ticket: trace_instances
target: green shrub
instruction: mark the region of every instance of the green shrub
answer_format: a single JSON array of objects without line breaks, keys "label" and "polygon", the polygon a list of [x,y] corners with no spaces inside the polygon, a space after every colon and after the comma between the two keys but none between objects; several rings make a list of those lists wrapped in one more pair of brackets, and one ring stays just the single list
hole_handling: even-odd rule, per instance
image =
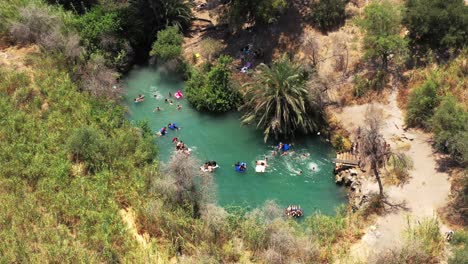
[{"label": "green shrub", "polygon": [[241,103],[241,97],[239,92],[235,89],[230,76],[231,72],[229,66],[232,60],[229,56],[221,56],[215,65],[214,65],[206,72],[194,69],[190,78],[187,83],[186,91],[187,99],[197,110],[215,112],[226,112],[236,108]]},{"label": "green shrub", "polygon": [[438,96],[439,85],[433,78],[429,79],[420,86],[415,88],[410,94],[408,103],[406,108],[407,112],[405,120],[406,124],[411,127],[420,127],[429,128],[429,122],[440,100]]},{"label": "green shrub", "polygon": [[462,105],[458,104],[455,97],[450,94],[444,97],[439,107],[437,108],[431,121],[432,125],[432,130],[435,136],[435,143],[438,148],[451,154],[453,158],[461,164],[464,165],[468,164],[468,112]]},{"label": "green shrub", "polygon": [[445,246],[444,243],[444,239],[439,230],[439,224],[437,219],[427,219],[420,221],[418,221],[417,225],[411,223],[408,217],[408,226],[405,232],[406,239],[406,243],[410,244],[415,244],[419,245],[424,253],[433,258],[431,259],[436,259],[441,256]]},{"label": "green shrub", "polygon": [[164,62],[175,59],[179,58],[181,54],[182,50],[183,37],[179,30],[177,26],[171,26],[173,27],[168,27],[160,31],[158,31],[156,40],[153,44],[152,49],[150,52],[150,56],[155,56],[159,59]]},{"label": "green shrub", "polygon": [[450,48],[460,49],[466,46],[468,36],[467,32],[468,26],[468,8],[463,0],[410,0],[406,2],[406,10],[403,21],[409,32],[408,36],[414,49],[418,50],[425,51],[429,48],[438,51],[444,51]]},{"label": "green shrub", "polygon": [[121,23],[118,12],[112,12],[106,11],[99,7],[97,7],[88,12],[84,15],[77,17],[76,23],[76,27],[85,45],[93,49],[95,49],[100,46],[100,42],[104,36],[116,34],[120,31]]},{"label": "green shrub", "polygon": [[453,246],[452,250],[452,254],[449,259],[448,263],[451,264],[464,264],[468,263],[468,232],[465,230],[458,230],[460,231],[456,231],[451,241],[450,242]]},{"label": "green shrub", "polygon": [[87,166],[90,171],[94,171],[101,168],[104,162],[105,158],[105,154],[103,151],[105,147],[103,143],[104,139],[102,135],[97,130],[90,128],[84,128],[75,130],[68,140],[68,150],[72,155],[74,161],[79,162],[84,162]]},{"label": "green shrub", "polygon": [[320,0],[312,3],[313,19],[318,28],[323,31],[327,31],[335,29],[339,27],[344,24],[346,16],[345,13],[346,0]]}]

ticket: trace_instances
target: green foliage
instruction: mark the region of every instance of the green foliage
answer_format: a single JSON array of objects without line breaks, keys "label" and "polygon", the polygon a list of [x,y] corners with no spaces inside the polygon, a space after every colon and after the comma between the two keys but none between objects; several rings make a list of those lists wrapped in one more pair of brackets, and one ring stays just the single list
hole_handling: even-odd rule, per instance
[{"label": "green foliage", "polygon": [[256,126],[264,131],[264,140],[266,141],[270,136],[279,137],[292,137],[295,133],[300,132],[307,134],[318,130],[325,124],[324,119],[324,112],[320,103],[320,93],[316,91],[308,91],[306,84],[308,78],[301,65],[293,62],[286,56],[283,56],[274,62],[270,67],[264,64],[259,65],[255,74],[255,81],[245,85],[247,88],[247,93],[245,97],[245,103],[240,109],[246,111],[241,119],[244,124],[256,123]]},{"label": "green foliage", "polygon": [[129,40],[136,51],[141,56],[148,56],[151,46],[154,42],[157,35],[157,32],[169,26],[176,26],[182,31],[188,28],[191,23],[192,13],[188,1],[182,0],[130,0],[128,11],[124,16],[124,18],[127,24],[125,27]]},{"label": "green foliage", "polygon": [[224,18],[230,25],[236,29],[240,29],[246,23],[252,23],[267,24],[274,23],[282,12],[287,6],[287,1],[283,0],[254,0],[250,1],[236,0],[232,0],[226,14],[224,14]]},{"label": "green foliage", "polygon": [[414,89],[410,94],[408,103],[406,108],[407,112],[405,119],[406,125],[413,127],[421,127],[428,128],[430,124],[429,123],[430,118],[434,115],[434,110],[440,102],[440,99],[438,95],[439,85],[435,79],[433,78],[427,80],[420,86]]},{"label": "green foliage", "polygon": [[438,148],[451,154],[454,159],[463,165],[468,165],[468,111],[461,105],[457,102],[455,97],[449,94],[442,101],[439,107],[438,106],[431,121],[432,125],[432,130],[435,136],[435,143]]},{"label": "green foliage", "polygon": [[68,143],[68,150],[73,156],[74,161],[78,162],[82,162],[86,163],[89,170],[94,171],[100,168],[105,160],[104,157],[103,152],[105,152],[105,146],[102,144],[103,140],[103,136],[97,131],[91,128],[85,128],[76,129],[70,137]]},{"label": "green foliage", "polygon": [[186,95],[189,102],[196,107],[197,110],[215,112],[226,112],[236,108],[241,103],[241,97],[239,92],[235,89],[231,79],[231,71],[229,67],[233,59],[227,56],[226,56],[222,56],[216,61],[218,62],[206,72],[194,69],[190,78],[187,83],[186,90]]},{"label": "green foliage", "polygon": [[344,137],[340,134],[337,134],[333,136],[331,142],[334,148],[339,152],[349,151],[351,148],[351,143],[348,139]]},{"label": "green foliage", "polygon": [[[1,262],[122,262],[136,246],[117,212],[123,205],[139,207],[145,195],[146,169],[154,158],[154,145],[151,138],[144,137],[126,121],[123,107],[91,97],[85,93],[79,93],[66,71],[58,69],[62,62],[40,55],[30,59],[28,63],[33,71],[24,74],[3,70],[0,82],[0,108],[4,115],[0,122],[0,133],[2,140],[0,147],[0,198],[3,202],[0,208],[0,254]],[[80,163],[73,163],[68,150],[96,170],[88,170],[87,176]],[[32,91],[27,97],[23,94],[28,88]],[[22,95],[16,96],[19,91]]]},{"label": "green foliage", "polygon": [[406,10],[403,21],[409,32],[410,45],[415,49],[425,51],[429,48],[438,51],[445,51],[450,48],[459,49],[465,47],[468,40],[468,36],[467,32],[468,26],[468,7],[463,0],[410,0],[406,2]]},{"label": "green foliage", "polygon": [[403,56],[406,50],[406,41],[399,35],[401,28],[401,14],[400,7],[387,1],[380,2],[374,2],[365,7],[364,12],[364,18],[358,21],[359,26],[365,31],[364,43],[364,47],[366,51],[365,55],[371,62],[376,63],[379,68],[383,70],[387,70],[389,62]]},{"label": "green foliage", "polygon": [[320,214],[315,214],[306,220],[306,225],[310,233],[314,235],[319,243],[323,245],[330,245],[335,242],[339,238],[346,226],[345,218],[343,214],[338,211],[336,216],[327,216]]},{"label": "green foliage", "polygon": [[448,262],[450,264],[466,263],[468,259],[468,232],[465,228],[465,230],[461,230],[455,231],[454,235],[451,241],[450,242],[453,246],[452,250],[453,254],[451,254],[451,255]]},{"label": "green foliage", "polygon": [[179,28],[175,26],[171,26],[173,27],[168,27],[163,30],[158,31],[156,40],[153,44],[152,49],[150,52],[150,56],[155,56],[164,62],[167,61],[179,58],[181,54],[182,50],[183,37],[181,33],[179,32]]},{"label": "green foliage", "polygon": [[410,244],[416,244],[420,246],[422,250],[426,255],[430,256],[434,259],[438,258],[444,250],[445,245],[443,236],[441,236],[439,229],[439,222],[435,219],[426,219],[422,221],[418,221],[418,224],[412,224],[408,218],[408,226],[405,232],[406,239],[406,243]]},{"label": "green foliage", "polygon": [[323,31],[327,31],[335,29],[339,27],[344,24],[346,16],[345,12],[346,0],[321,0],[312,3],[313,19],[318,28]]},{"label": "green foliage", "polygon": [[122,31],[121,24],[122,24],[120,15],[118,11],[113,11],[105,10],[101,7],[97,7],[83,15],[76,18],[75,26],[81,37],[83,42],[89,49],[94,50],[101,46],[101,42],[105,36],[112,36],[117,35]]}]

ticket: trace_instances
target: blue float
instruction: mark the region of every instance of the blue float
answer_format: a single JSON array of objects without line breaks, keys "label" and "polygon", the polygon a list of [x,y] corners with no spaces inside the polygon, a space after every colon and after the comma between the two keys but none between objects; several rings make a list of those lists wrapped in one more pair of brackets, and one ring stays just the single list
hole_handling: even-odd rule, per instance
[{"label": "blue float", "polygon": [[174,130],[178,129],[179,128],[176,123],[172,123],[169,127],[169,129]]},{"label": "blue float", "polygon": [[290,144],[284,144],[283,147],[283,151],[288,151],[290,148]]},{"label": "blue float", "polygon": [[[239,162],[241,163],[237,163],[235,166],[235,170],[238,172],[243,173],[245,172],[247,168],[247,164],[244,162]],[[243,169],[241,169],[242,166],[246,167]]]}]

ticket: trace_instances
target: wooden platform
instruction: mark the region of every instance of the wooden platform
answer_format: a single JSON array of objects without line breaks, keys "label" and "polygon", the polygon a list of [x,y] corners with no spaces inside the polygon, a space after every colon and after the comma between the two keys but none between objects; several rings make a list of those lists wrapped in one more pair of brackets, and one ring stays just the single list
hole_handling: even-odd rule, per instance
[{"label": "wooden platform", "polygon": [[359,158],[355,155],[350,152],[345,152],[343,153],[338,153],[336,159],[333,160],[333,163],[335,163],[337,167],[338,166],[342,165],[355,167],[358,166],[359,166]]}]

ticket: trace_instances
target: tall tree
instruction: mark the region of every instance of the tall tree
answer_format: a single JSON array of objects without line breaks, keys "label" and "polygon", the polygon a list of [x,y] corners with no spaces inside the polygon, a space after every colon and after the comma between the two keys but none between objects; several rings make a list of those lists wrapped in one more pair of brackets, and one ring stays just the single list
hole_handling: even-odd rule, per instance
[{"label": "tall tree", "polygon": [[412,164],[411,160],[407,158],[407,156],[402,153],[394,153],[389,146],[381,133],[382,121],[382,111],[372,105],[367,109],[364,127],[361,127],[358,133],[359,145],[359,151],[361,166],[369,165],[372,172],[378,183],[379,189],[379,195],[383,202],[392,206],[402,206],[400,205],[394,205],[385,200],[383,186],[381,178],[380,169],[385,167],[390,159],[393,166],[397,166],[400,171],[408,172],[406,171],[411,168]]},{"label": "tall tree", "polygon": [[400,57],[406,50],[406,42],[399,34],[401,30],[401,12],[400,7],[393,4],[387,1],[380,2],[374,2],[367,6],[364,11],[364,18],[358,22],[358,23],[365,32],[364,43],[364,47],[366,52],[365,56],[381,70],[387,71],[390,60]]},{"label": "tall tree", "polygon": [[369,165],[378,183],[380,197],[384,196],[382,183],[379,170],[383,167],[387,159],[390,155],[390,149],[387,144],[381,133],[382,121],[382,113],[372,106],[367,109],[365,123],[363,129],[362,127],[359,134],[360,142],[360,148],[359,152],[361,161]]},{"label": "tall tree", "polygon": [[425,51],[429,48],[438,51],[444,51],[450,48],[459,49],[465,47],[468,41],[468,7],[463,0],[408,0],[406,3],[406,10],[403,22],[409,31],[409,36],[411,47],[417,50]]},{"label": "tall tree", "polygon": [[325,123],[324,118],[324,112],[320,101],[314,96],[318,93],[309,93],[307,86],[307,75],[303,70],[301,65],[293,62],[285,55],[269,66],[262,64],[257,67],[257,71],[255,75],[255,81],[247,84],[246,102],[240,109],[246,111],[242,118],[242,123],[247,124],[255,122],[257,127],[264,130],[264,140],[266,141],[270,136],[279,137],[292,137],[296,132],[309,133],[316,131]]},{"label": "tall tree", "polygon": [[311,6],[313,14],[312,18],[319,29],[323,31],[327,31],[335,29],[339,27],[344,24],[346,16],[345,11],[346,4],[347,0],[320,0],[318,1],[314,1]]}]

